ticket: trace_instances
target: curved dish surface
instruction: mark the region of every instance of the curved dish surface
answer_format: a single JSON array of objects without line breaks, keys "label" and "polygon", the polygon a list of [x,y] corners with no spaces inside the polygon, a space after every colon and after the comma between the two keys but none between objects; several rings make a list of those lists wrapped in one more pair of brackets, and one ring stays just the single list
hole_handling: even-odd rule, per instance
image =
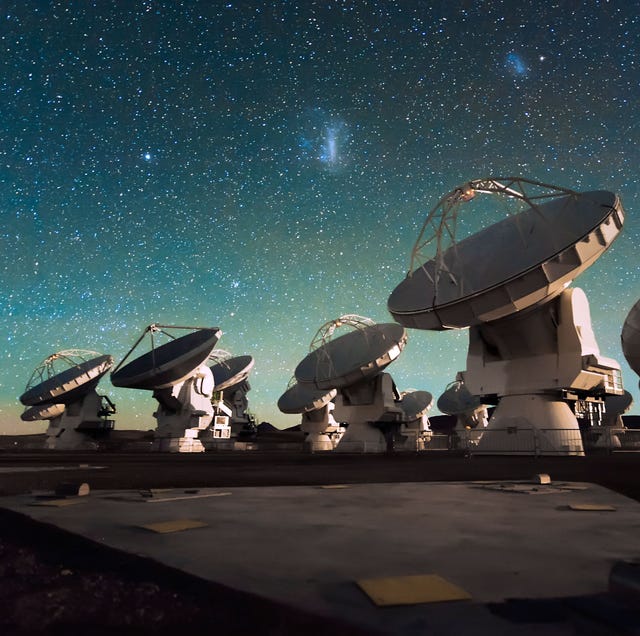
[{"label": "curved dish surface", "polygon": [[21,420],[26,421],[50,420],[63,414],[66,408],[64,404],[52,403],[48,404],[42,404],[29,407],[21,414]]},{"label": "curved dish surface", "polygon": [[111,374],[111,381],[114,386],[119,387],[154,390],[171,387],[189,377],[196,368],[206,361],[221,335],[221,331],[217,329],[201,329],[170,341],[142,355]]},{"label": "curved dish surface", "polygon": [[307,385],[302,385],[295,382],[279,399],[277,404],[280,411],[286,414],[297,414],[304,413],[320,409],[330,402],[337,394],[336,389],[325,390],[315,389]]},{"label": "curved dish surface", "polygon": [[621,343],[623,354],[632,369],[636,374],[640,375],[640,299],[632,307],[624,323],[621,334]]},{"label": "curved dish surface", "polygon": [[431,408],[433,404],[433,398],[432,394],[426,391],[414,391],[404,395],[400,403],[400,406],[405,414],[408,421],[417,420],[427,413]]},{"label": "curved dish surface", "polygon": [[622,395],[607,395],[605,398],[605,405],[606,413],[614,414],[618,414],[620,415],[626,413],[633,403],[633,397],[626,389]]},{"label": "curved dish surface", "polygon": [[226,359],[210,367],[214,378],[214,391],[222,391],[242,382],[247,379],[254,365],[254,360],[252,356],[248,355],[243,355]]},{"label": "curved dish surface", "polygon": [[407,335],[405,329],[397,323],[382,323],[367,326],[347,333],[327,342],[308,354],[297,366],[294,373],[296,379],[299,383],[311,385],[318,389],[324,390],[349,386],[359,381],[375,376],[399,356],[407,341]]},{"label": "curved dish surface", "polygon": [[96,387],[102,376],[113,366],[113,358],[109,355],[102,355],[78,364],[62,371],[26,391],[19,398],[21,403],[27,406],[34,406],[54,402],[60,404],[69,404],[79,400]]},{"label": "curved dish surface", "polygon": [[473,411],[483,405],[478,397],[471,394],[462,382],[454,382],[446,388],[445,392],[441,395],[437,401],[437,408],[443,413],[449,415],[457,415],[461,413]]},{"label": "curved dish surface", "polygon": [[613,192],[594,191],[575,195],[561,196],[506,218],[448,247],[437,260],[433,258],[420,266],[394,289],[388,300],[388,308],[393,317],[404,326],[422,329],[462,328],[495,320],[543,302],[557,294],[604,253],[620,232],[625,217],[619,198]]}]

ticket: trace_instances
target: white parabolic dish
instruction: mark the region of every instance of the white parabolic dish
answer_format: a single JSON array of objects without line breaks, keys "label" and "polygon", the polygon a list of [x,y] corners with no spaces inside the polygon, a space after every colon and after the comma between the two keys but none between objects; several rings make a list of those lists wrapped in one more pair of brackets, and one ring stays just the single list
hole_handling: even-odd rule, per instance
[{"label": "white parabolic dish", "polygon": [[623,353],[632,370],[640,376],[640,301],[637,301],[631,309],[624,323],[621,335],[621,344]]},{"label": "white parabolic dish", "polygon": [[51,403],[64,404],[70,404],[79,400],[96,387],[102,377],[113,365],[113,358],[109,355],[102,355],[70,367],[62,371],[27,390],[19,398],[21,403],[27,406],[33,406]]},{"label": "white parabolic dish", "polygon": [[431,409],[434,400],[432,394],[426,391],[412,391],[404,395],[400,403],[400,406],[405,414],[408,421],[417,420],[427,413]]},{"label": "white parabolic dish", "polygon": [[171,387],[188,378],[198,366],[205,362],[215,346],[221,334],[218,328],[198,329],[198,330],[170,341],[150,351],[135,359],[122,368],[118,368],[111,375],[111,381],[114,386],[119,387],[154,390]]},{"label": "white parabolic dish", "polygon": [[65,404],[50,403],[48,404],[41,404],[29,407],[21,415],[21,419],[24,421],[34,421],[55,419],[64,413],[66,407]]},{"label": "white parabolic dish", "polygon": [[473,411],[483,405],[478,396],[473,396],[462,382],[455,381],[448,386],[437,402],[437,406],[440,411],[448,415],[458,415],[467,412]]},{"label": "white parabolic dish", "polygon": [[278,407],[280,411],[286,414],[298,414],[313,411],[320,409],[330,402],[337,394],[337,389],[324,390],[316,389],[310,386],[295,383],[278,399]]},{"label": "white parabolic dish", "polygon": [[296,367],[294,374],[299,383],[311,385],[320,390],[338,389],[349,386],[365,379],[375,376],[399,356],[407,341],[406,331],[401,325],[394,323],[383,323],[369,325],[347,333],[325,343],[309,353]]},{"label": "white parabolic dish", "polygon": [[560,196],[532,206],[517,214],[508,217],[450,246],[437,257],[425,262],[406,277],[392,292],[388,301],[388,308],[393,317],[405,327],[435,330],[467,327],[499,319],[548,300],[559,293],[574,279],[603,254],[619,234],[624,218],[621,202],[615,194],[607,191],[594,191]]},{"label": "white parabolic dish", "polygon": [[234,386],[242,382],[247,379],[254,365],[254,360],[252,356],[248,355],[238,356],[226,359],[210,367],[214,378],[215,388],[216,391],[221,391]]},{"label": "white parabolic dish", "polygon": [[607,414],[623,414],[627,412],[633,403],[633,397],[626,389],[622,395],[607,395],[605,398],[605,409]]}]

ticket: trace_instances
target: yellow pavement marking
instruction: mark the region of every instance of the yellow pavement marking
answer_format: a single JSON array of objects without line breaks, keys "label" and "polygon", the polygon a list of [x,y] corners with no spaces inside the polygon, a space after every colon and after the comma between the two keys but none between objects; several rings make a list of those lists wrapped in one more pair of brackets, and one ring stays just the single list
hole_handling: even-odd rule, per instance
[{"label": "yellow pavement marking", "polygon": [[613,506],[604,504],[595,504],[586,503],[582,504],[570,504],[569,507],[571,510],[578,511],[614,511],[617,509]]},{"label": "yellow pavement marking", "polygon": [[141,525],[142,528],[158,533],[170,533],[182,531],[195,528],[205,527],[209,524],[201,521],[189,519],[180,519],[176,520],[172,520]]},{"label": "yellow pavement marking", "polygon": [[472,598],[465,590],[437,575],[432,574],[428,575],[418,575],[365,579],[356,581],[358,585],[377,606],[405,605],[460,600],[468,600]]}]

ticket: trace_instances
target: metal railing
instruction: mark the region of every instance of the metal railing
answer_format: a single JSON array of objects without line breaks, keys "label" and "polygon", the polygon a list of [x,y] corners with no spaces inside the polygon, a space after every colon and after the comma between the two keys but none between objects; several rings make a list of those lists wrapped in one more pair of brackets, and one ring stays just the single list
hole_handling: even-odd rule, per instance
[{"label": "metal railing", "polygon": [[467,430],[456,432],[460,447],[472,454],[544,455],[584,455],[584,448],[581,434],[579,429],[552,429],[507,427],[500,429]]},{"label": "metal railing", "polygon": [[606,450],[610,452],[623,451],[640,451],[640,429],[616,428],[603,426],[590,429],[583,433],[584,444],[586,450]]},{"label": "metal railing", "polygon": [[581,455],[592,452],[640,451],[640,430],[608,427],[603,426],[581,431],[577,429],[554,429],[509,427],[498,429],[455,430],[448,433],[434,433],[429,441],[425,446],[424,451],[459,451],[470,454],[540,455]]}]

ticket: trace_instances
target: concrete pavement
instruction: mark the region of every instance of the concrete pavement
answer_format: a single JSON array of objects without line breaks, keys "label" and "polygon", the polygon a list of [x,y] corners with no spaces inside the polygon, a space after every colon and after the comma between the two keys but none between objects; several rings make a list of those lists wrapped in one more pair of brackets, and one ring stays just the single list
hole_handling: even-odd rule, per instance
[{"label": "concrete pavement", "polygon": [[[157,491],[94,491],[88,496],[63,500],[27,495],[0,498],[2,506],[126,552],[143,555],[189,573],[321,615],[335,617],[382,633],[413,634],[460,634],[473,630],[477,634],[571,634],[576,630],[566,622],[511,622],[490,611],[487,603],[503,603],[508,599],[554,599],[606,593],[609,573],[615,561],[640,559],[640,503],[594,484],[561,482],[544,485],[522,482],[353,484],[342,487],[305,486],[168,489]],[[469,592],[472,600],[379,607],[356,585],[359,579],[436,574]],[[172,521],[177,531],[160,533],[147,526]],[[195,521],[190,529],[178,530],[184,521]]]}]

